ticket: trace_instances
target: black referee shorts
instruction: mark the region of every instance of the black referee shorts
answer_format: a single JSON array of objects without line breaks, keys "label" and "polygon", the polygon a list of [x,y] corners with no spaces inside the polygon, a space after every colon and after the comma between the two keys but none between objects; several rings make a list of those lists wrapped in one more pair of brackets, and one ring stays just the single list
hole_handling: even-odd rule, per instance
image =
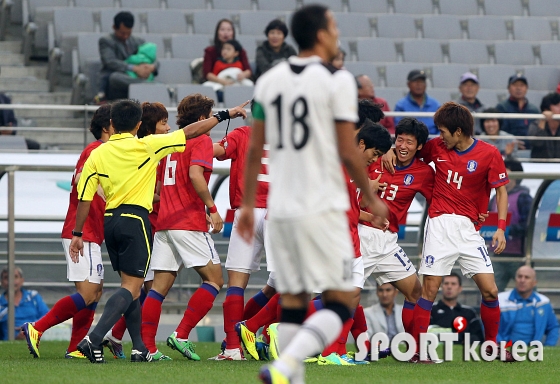
[{"label": "black referee shorts", "polygon": [[113,269],[116,271],[123,272],[129,275],[145,278],[149,265],[151,256],[152,242],[151,226],[148,216],[148,211],[141,206],[124,204],[114,209],[105,211],[104,225],[105,241]]}]

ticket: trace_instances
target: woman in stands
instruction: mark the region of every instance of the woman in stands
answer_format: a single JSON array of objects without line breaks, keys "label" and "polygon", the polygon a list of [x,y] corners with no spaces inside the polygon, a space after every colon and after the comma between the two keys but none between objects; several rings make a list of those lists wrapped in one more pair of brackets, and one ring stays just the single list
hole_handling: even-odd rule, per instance
[{"label": "woman in stands", "polygon": [[[214,65],[220,56],[223,44],[229,40],[235,39],[235,30],[232,22],[228,19],[222,19],[217,24],[214,37],[214,45],[207,47],[204,52],[203,73],[204,80],[217,82],[217,76],[212,72]],[[245,79],[250,79],[252,75],[251,68],[248,60],[246,51],[243,48],[239,56],[242,66],[243,71],[238,74],[237,80],[240,82]]]},{"label": "woman in stands", "polygon": [[286,43],[285,40],[288,34],[288,29],[285,23],[279,19],[275,19],[268,24],[264,32],[267,38],[256,50],[256,63],[255,80],[278,62],[298,54],[292,45]]}]

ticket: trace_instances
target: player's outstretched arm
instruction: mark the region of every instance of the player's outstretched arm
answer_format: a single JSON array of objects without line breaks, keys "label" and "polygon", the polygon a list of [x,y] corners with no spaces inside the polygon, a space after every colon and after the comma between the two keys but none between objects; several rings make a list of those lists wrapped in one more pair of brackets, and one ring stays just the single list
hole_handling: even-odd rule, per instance
[{"label": "player's outstretched arm", "polygon": [[[507,191],[505,185],[496,188],[496,198],[498,214],[498,220],[504,220],[504,224],[507,217],[508,203],[508,196]],[[498,228],[492,238],[492,247],[495,247],[494,252],[496,254],[500,254],[505,248],[506,244],[505,233],[504,229]]]},{"label": "player's outstretched arm", "polygon": [[[204,168],[200,166],[196,165],[189,166],[189,177],[192,184],[197,194],[204,203],[209,209],[211,222],[213,228],[212,233],[216,233],[220,232],[223,226],[223,221],[221,217],[215,208],[215,204],[213,200],[204,176]],[[216,212],[211,212],[214,210]]]},{"label": "player's outstretched arm", "polygon": [[[183,128],[184,133],[187,140],[194,138],[206,133],[219,123],[219,121],[217,117],[212,116],[211,118],[195,122]],[[246,118],[247,114],[244,108],[250,101],[247,101],[242,104],[233,108],[227,110],[230,119],[241,117]]]},{"label": "player's outstretched arm", "polygon": [[[74,231],[78,232],[82,232],[84,224],[88,216],[91,204],[91,201],[79,201],[77,209],[76,218],[76,222],[75,226]],[[71,243],[69,249],[71,258],[74,263],[78,263],[80,254],[83,257],[83,240],[81,236],[72,236]]]}]

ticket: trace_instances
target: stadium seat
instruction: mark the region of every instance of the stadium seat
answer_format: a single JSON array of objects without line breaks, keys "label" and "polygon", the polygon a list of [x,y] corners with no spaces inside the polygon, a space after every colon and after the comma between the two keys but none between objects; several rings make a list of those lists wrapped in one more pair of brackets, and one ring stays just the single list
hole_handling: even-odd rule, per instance
[{"label": "stadium seat", "polygon": [[377,37],[402,38],[413,38],[417,37],[417,29],[415,23],[415,17],[410,15],[387,14],[387,15],[379,14],[374,19],[377,24]]},{"label": "stadium seat", "polygon": [[147,11],[147,27],[149,33],[187,33],[188,29],[186,15],[183,11],[177,10],[165,10],[155,9]]},{"label": "stadium seat", "polygon": [[[513,20],[514,40],[528,40],[535,41],[550,40],[553,38],[551,25],[552,19],[538,18],[529,18],[526,17],[522,18],[516,18]],[[555,20],[556,24],[559,20]]]},{"label": "stadium seat", "polygon": [[154,79],[157,81],[166,84],[188,84],[192,82],[190,66],[190,60],[182,59],[161,59],[159,61],[158,76]]},{"label": "stadium seat", "polygon": [[176,9],[197,10],[202,10],[207,9],[207,4],[206,0],[167,0],[167,9]]},{"label": "stadium seat", "polygon": [[252,0],[212,0],[213,9],[222,10],[236,10],[245,11],[252,10]]},{"label": "stadium seat", "polygon": [[157,60],[162,59],[166,57],[164,37],[164,35],[151,33],[149,34],[137,33],[136,36],[142,38],[147,42],[154,43],[157,45]]},{"label": "stadium seat", "polygon": [[449,58],[451,63],[476,64],[488,64],[489,62],[487,43],[482,41],[449,40]]},{"label": "stadium seat", "polygon": [[164,84],[152,83],[153,84],[145,83],[141,83],[137,84],[131,84],[129,87],[129,98],[138,100],[141,102],[149,101],[150,102],[160,102],[167,106],[171,106],[170,97],[169,93],[168,86]]},{"label": "stadium seat", "polygon": [[355,76],[362,75],[367,75],[372,81],[376,85],[380,85],[377,67],[375,63],[367,62],[347,62],[344,67],[351,73]]},{"label": "stadium seat", "polygon": [[336,13],[336,19],[341,37],[368,37],[372,36],[369,16],[364,14],[356,13]]},{"label": "stadium seat", "polygon": [[[100,37],[105,35],[101,33],[79,33],[77,37],[78,64],[76,69],[74,62],[72,67],[87,77],[88,81],[84,88],[85,96],[85,100],[90,101],[98,91],[99,83],[99,74],[102,66],[99,55],[98,42]],[[73,73],[73,77],[78,74],[77,73]]]},{"label": "stadium seat", "polygon": [[535,63],[532,44],[533,43],[521,41],[498,41],[494,43],[495,49],[495,54],[496,64],[525,65],[530,65]]},{"label": "stadium seat", "polygon": [[183,34],[175,35],[175,34],[171,36],[171,46],[173,58],[192,59],[203,56],[205,48],[213,44],[211,35],[187,35]]},{"label": "stadium seat", "polygon": [[556,42],[545,42],[540,44],[540,52],[541,60],[543,65],[558,65],[560,62],[560,42],[554,41]]},{"label": "stadium seat", "polygon": [[463,38],[463,33],[460,22],[460,18],[458,16],[448,15],[427,15],[423,16],[422,23],[423,37],[431,39],[459,39]]},{"label": "stadium seat", "polygon": [[405,62],[428,63],[439,63],[443,62],[443,54],[440,40],[422,39],[409,39],[403,41],[404,60]]},{"label": "stadium seat", "polygon": [[524,74],[528,81],[529,89],[534,90],[551,92],[555,90],[557,86],[560,81],[560,68],[557,66],[529,66],[524,68]]},{"label": "stadium seat", "polygon": [[434,13],[434,6],[432,0],[393,0],[395,13],[400,14],[411,14],[415,15],[422,14],[430,14]]},{"label": "stadium seat", "polygon": [[478,0],[459,0],[461,1],[453,0],[439,0],[439,8],[441,14],[447,14],[464,16],[467,15],[478,15],[479,13]]},{"label": "stadium seat", "polygon": [[253,99],[254,90],[254,86],[228,86],[224,88],[223,95],[224,105],[227,107],[231,107],[239,105],[244,102]]},{"label": "stadium seat", "polygon": [[247,54],[249,61],[254,61],[256,56],[256,52],[257,46],[263,41],[267,39],[262,35],[257,36],[247,35],[237,35],[236,38],[245,50]]},{"label": "stadium seat", "polygon": [[500,17],[479,16],[475,17],[470,17],[468,20],[468,29],[469,39],[478,40],[490,40],[494,41],[499,40],[506,40],[508,37],[508,32],[506,26],[506,22],[508,19]]},{"label": "stadium seat", "polygon": [[435,88],[428,88],[426,91],[427,95],[439,101],[442,104],[453,99],[452,94],[456,94],[458,93],[457,89]]},{"label": "stadium seat", "polygon": [[542,98],[552,91],[553,90],[549,91],[535,90],[529,89],[527,92],[526,96],[530,103],[531,103],[540,108],[541,102],[542,102]]},{"label": "stadium seat", "polygon": [[512,16],[523,16],[523,11],[522,0],[484,0],[484,5],[485,15]]},{"label": "stadium seat", "polygon": [[389,9],[387,0],[348,0],[349,8],[349,12],[366,13],[388,13]]},{"label": "stadium seat", "polygon": [[211,87],[198,84],[178,84],[176,90],[178,104],[185,96],[196,93],[200,93],[214,100],[217,105],[218,101],[216,94]]},{"label": "stadium seat", "polygon": [[482,65],[478,67],[478,76],[481,88],[490,89],[503,90],[507,89],[507,83],[510,76],[520,71],[520,67],[518,67],[511,65]]},{"label": "stadium seat", "polygon": [[459,86],[460,78],[462,74],[468,72],[470,69],[468,65],[464,64],[434,64],[432,67],[432,74],[433,86],[439,88],[453,88]]},{"label": "stadium seat", "polygon": [[193,17],[194,31],[195,34],[210,34],[213,36],[215,32],[217,22],[222,19],[231,19],[233,14],[229,11],[223,10],[213,10],[211,11],[197,11],[193,13]]},{"label": "stadium seat", "polygon": [[383,62],[397,62],[397,55],[394,40],[382,38],[377,38],[375,39],[369,39],[359,40],[357,43],[357,48],[358,60],[362,61]]},{"label": "stadium seat", "polygon": [[90,0],[74,0],[74,3],[76,7],[98,8],[111,8],[116,6],[116,4],[115,0],[96,0],[93,2]]},{"label": "stadium seat", "polygon": [[[331,11],[336,12],[342,12],[343,10],[343,1],[341,0],[322,0],[320,1],[321,5],[327,6]],[[303,0],[303,5],[315,4],[318,2],[315,0]]]},{"label": "stadium seat", "polygon": [[401,99],[406,96],[408,92],[408,88],[376,88],[375,93],[376,97],[380,97],[386,99],[391,110],[393,110],[397,102]]},{"label": "stadium seat", "polygon": [[387,87],[406,87],[407,83],[407,76],[410,71],[416,69],[424,70],[426,66],[421,63],[397,63],[395,64],[389,64],[385,66],[385,78]]},{"label": "stadium seat", "polygon": [[144,8],[162,8],[162,4],[161,0],[120,0],[121,6],[123,9]]},{"label": "stadium seat", "polygon": [[[477,97],[481,102],[483,104],[487,107],[495,107],[501,100],[501,98],[507,97],[507,90],[501,91],[494,90],[490,89],[480,89],[477,95]],[[501,97],[500,99],[499,94]],[[507,84],[507,79],[506,82]]]},{"label": "stadium seat", "polygon": [[258,0],[257,2],[259,10],[272,11],[288,11],[293,12],[297,7],[297,0],[284,0],[280,1],[276,0]]},{"label": "stadium seat", "polygon": [[549,17],[553,16],[560,17],[560,8],[556,2],[548,0],[529,0],[529,16],[545,16]]},{"label": "stadium seat", "polygon": [[279,11],[274,12],[262,11],[256,12],[244,12],[240,13],[239,18],[240,33],[247,35],[260,35],[264,37],[264,32],[269,22],[275,19],[280,19],[286,22],[286,13]]}]

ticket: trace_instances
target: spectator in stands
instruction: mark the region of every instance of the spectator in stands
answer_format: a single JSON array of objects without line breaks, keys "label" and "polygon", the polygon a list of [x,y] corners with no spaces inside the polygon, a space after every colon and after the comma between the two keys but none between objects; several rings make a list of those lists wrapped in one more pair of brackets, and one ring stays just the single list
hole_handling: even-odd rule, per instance
[{"label": "spectator in stands", "polygon": [[[235,30],[232,21],[228,19],[222,19],[217,23],[214,38],[214,45],[207,47],[204,52],[203,69],[203,77],[204,81],[217,81],[217,76],[212,72],[215,64],[218,60],[222,51],[222,45],[227,41],[235,39]],[[244,79],[250,79],[252,75],[251,68],[247,56],[246,51],[242,48],[239,58],[241,63],[242,71],[237,77],[238,82]]]},{"label": "spectator in stands", "polygon": [[[158,62],[150,64],[146,63],[134,65],[126,62],[127,59],[138,52],[139,47],[145,43],[144,39],[138,37],[132,36],[132,31],[134,24],[134,16],[129,12],[124,11],[116,14],[114,18],[113,33],[99,39],[99,51],[102,63],[99,88],[99,92],[94,99],[95,104],[100,104],[108,100],[122,99],[128,97],[128,88],[130,84],[145,82],[152,74],[157,75]],[[137,77],[130,76],[127,71],[133,72]]]},{"label": "spectator in stands", "polygon": [[556,346],[558,339],[558,331],[559,325],[549,298],[539,293],[534,290],[537,284],[536,273],[534,269],[528,266],[522,266],[517,271],[515,278],[515,287],[513,290],[499,293],[498,297],[501,314],[500,323],[497,341],[510,341],[515,342],[522,339],[528,346],[530,342],[535,340],[540,341],[546,346]]},{"label": "spectator in stands", "polygon": [[[528,136],[540,136],[548,138],[560,138],[560,121],[552,118],[553,114],[560,114],[560,94],[553,92],[543,97],[540,107],[542,112],[545,116],[545,119],[534,121],[529,125]],[[554,158],[560,158],[560,140],[549,140],[545,139],[532,142],[531,153],[531,158],[543,158],[547,159]]]},{"label": "spectator in stands", "polygon": [[[17,126],[17,120],[14,111],[11,109],[4,109],[0,111],[0,135],[16,135],[16,131],[10,128]],[[36,141],[31,139],[25,138],[26,145],[29,150],[40,150],[40,144]],[[11,99],[5,94],[0,92],[0,104],[11,104]],[[4,172],[0,173],[0,179],[4,173]]]},{"label": "spectator in stands", "polygon": [[[502,131],[501,127],[503,123],[503,119],[493,118],[481,118],[480,120],[483,131],[480,135],[479,138],[484,141],[495,146],[500,152],[504,158],[509,157],[517,157],[517,141],[512,134]],[[501,113],[495,108],[488,108],[482,111],[485,113]],[[488,138],[488,136],[500,136],[503,138]]]},{"label": "spectator in stands", "polygon": [[297,55],[295,48],[285,42],[285,39],[288,35],[288,29],[285,23],[279,19],[275,19],[268,24],[264,32],[267,39],[256,49],[256,63],[255,80],[277,63],[288,58],[288,57]]},{"label": "spectator in stands", "polygon": [[[409,89],[409,93],[403,98],[396,103],[395,111],[414,112],[435,112],[440,107],[440,103],[436,99],[429,97],[426,93],[426,76],[423,70],[411,70],[407,77],[407,85]],[[418,120],[423,122],[428,128],[430,134],[438,134],[439,132],[433,121],[433,117],[419,117]],[[394,121],[397,123],[401,120],[401,117],[395,117]]]},{"label": "spectator in stands", "polygon": [[430,325],[446,329],[450,332],[457,332],[454,326],[454,320],[458,317],[462,317],[466,320],[462,326],[466,327],[459,332],[459,338],[457,343],[464,343],[464,336],[465,332],[470,332],[471,341],[477,340],[483,342],[482,326],[481,322],[473,308],[468,306],[462,305],[458,302],[458,298],[462,291],[462,280],[460,275],[453,271],[449,276],[444,276],[442,284],[442,298],[437,304],[432,307]]},{"label": "spectator in stands", "polygon": [[[528,89],[528,83],[526,77],[520,72],[509,77],[508,84],[509,98],[498,104],[497,107],[498,111],[504,113],[523,113],[536,114],[540,113],[539,109],[534,105],[530,103],[526,97]],[[535,120],[532,119],[504,119],[501,129],[515,136],[527,136],[529,124]],[[524,144],[518,143],[519,149],[529,149],[531,145],[531,142],[525,142]]]},{"label": "spectator in stands", "polygon": [[395,301],[398,291],[394,286],[388,283],[377,286],[377,291],[376,291],[379,302],[371,307],[364,308],[364,313],[366,318],[368,331],[371,335],[381,332],[386,333],[390,340],[398,333],[404,332],[404,327],[402,323],[402,305],[396,303]]},{"label": "spectator in stands", "polygon": [[[470,72],[466,72],[461,76],[460,81],[459,90],[461,95],[456,102],[468,108],[472,112],[479,112],[483,110],[484,106],[477,97],[479,89],[479,81],[476,75]],[[480,134],[482,131],[480,119],[476,118],[474,127],[475,129],[475,134]]]},{"label": "spectator in stands", "polygon": [[[34,322],[46,314],[49,310],[39,293],[35,290],[22,289],[24,282],[23,273],[21,269],[16,266],[14,275],[15,279],[15,291],[14,295],[15,315],[15,339],[24,339],[25,337],[20,329],[21,325],[27,322]],[[1,287],[4,291],[0,298],[0,340],[8,340],[8,277],[8,269],[4,268],[0,274],[0,279]]]},{"label": "spectator in stands", "polygon": [[[520,185],[522,180],[518,180],[510,178],[510,182],[505,186],[508,194],[508,212],[511,216],[508,227],[506,247],[502,253],[498,255],[492,255],[495,261],[493,264],[495,281],[499,292],[504,291],[509,281],[515,277],[517,269],[522,265],[522,259],[525,255],[525,240],[529,213],[533,200],[527,187]],[[510,158],[505,158],[505,164],[507,172],[523,172],[522,164],[517,160]],[[498,212],[495,195],[489,202],[489,212]],[[495,257],[518,257],[519,261],[508,262],[496,261]]]},{"label": "spectator in stands", "polygon": [[340,69],[344,69],[344,65],[346,54],[346,52],[341,48],[340,47],[338,55],[335,58],[331,63],[335,68]]},{"label": "spectator in stands", "polygon": [[[358,89],[358,99],[366,99],[370,100],[374,103],[383,106],[380,108],[384,111],[390,111],[390,109],[387,101],[380,97],[376,97],[375,92],[374,85],[371,79],[367,75],[361,74],[355,77],[357,83]],[[388,130],[390,134],[395,134],[395,123],[393,117],[384,117],[379,123],[384,126]]]},{"label": "spectator in stands", "polygon": [[238,85],[247,85],[252,86],[253,82],[246,78],[241,77],[241,81],[239,76],[243,71],[243,66],[239,58],[240,54],[243,49],[240,43],[236,40],[228,40],[222,44],[221,54],[219,58],[215,63],[211,73],[216,76],[214,80],[204,82],[203,85],[212,87],[216,91],[223,90],[223,86]]}]

